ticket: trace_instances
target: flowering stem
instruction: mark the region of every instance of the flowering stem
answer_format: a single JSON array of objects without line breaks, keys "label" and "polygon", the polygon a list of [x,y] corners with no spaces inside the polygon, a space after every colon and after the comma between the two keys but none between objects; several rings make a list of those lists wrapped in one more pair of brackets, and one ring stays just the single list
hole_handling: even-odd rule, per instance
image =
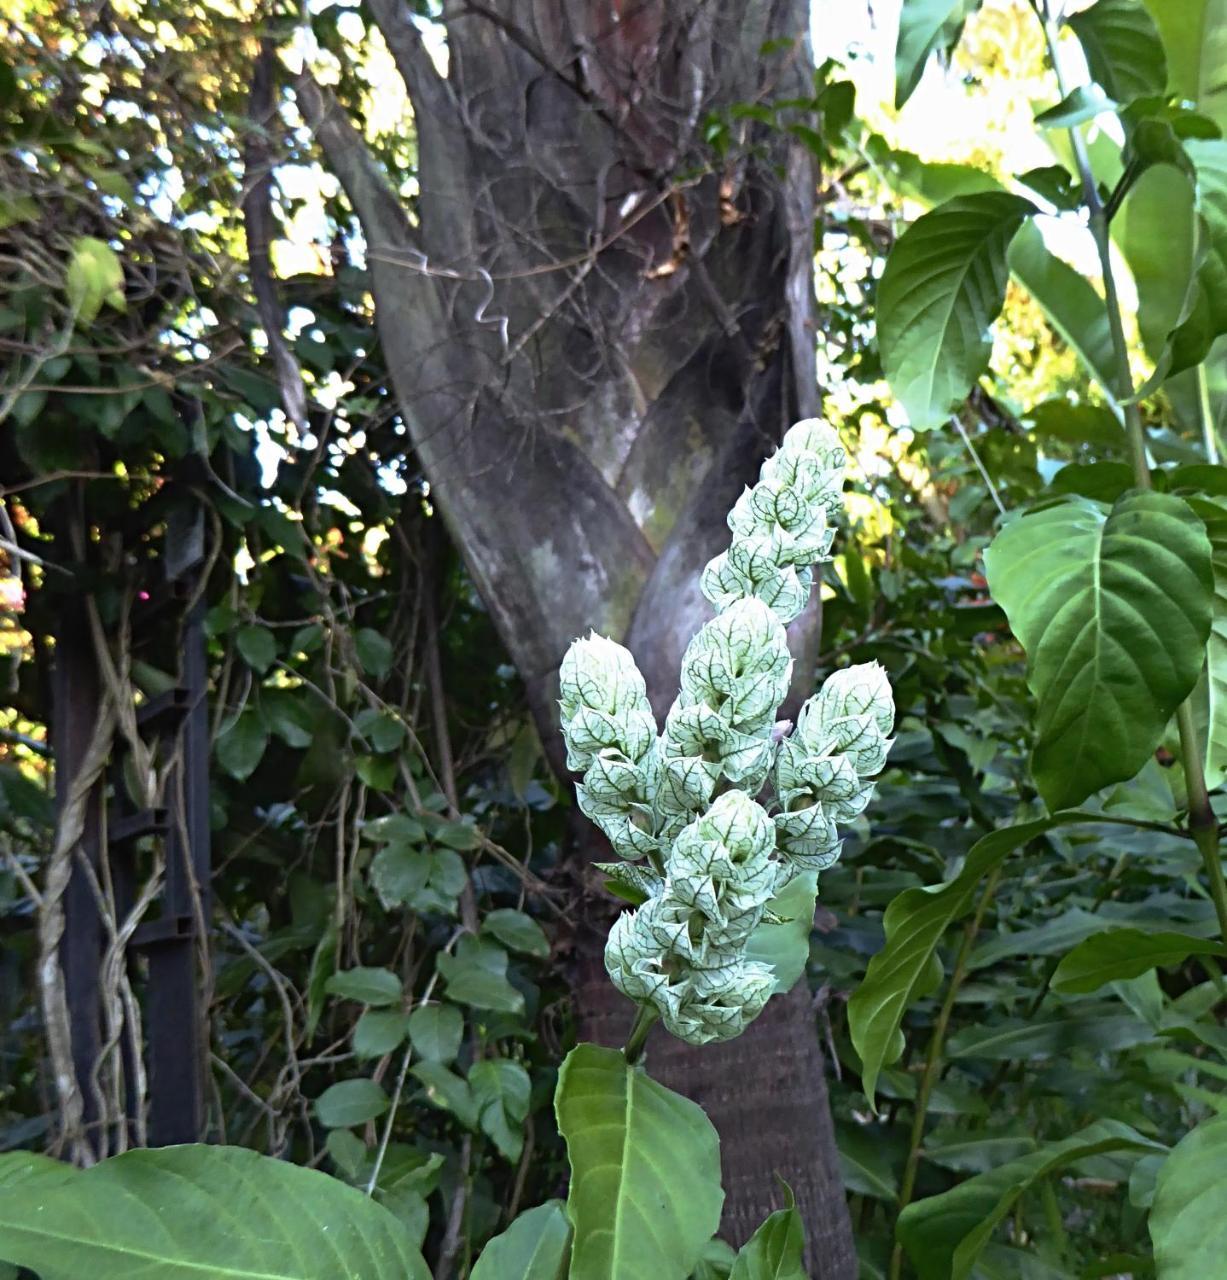
[{"label": "flowering stem", "polygon": [[643,1003],[638,1006],[636,1016],[623,1051],[628,1066],[633,1065],[641,1058],[648,1034],[660,1015],[651,1004]]}]

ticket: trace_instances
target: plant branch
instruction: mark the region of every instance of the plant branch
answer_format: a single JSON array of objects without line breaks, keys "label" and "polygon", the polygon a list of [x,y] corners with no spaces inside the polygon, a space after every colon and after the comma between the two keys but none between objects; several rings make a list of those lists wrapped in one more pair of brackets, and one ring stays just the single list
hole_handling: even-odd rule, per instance
[{"label": "plant branch", "polygon": [[[941,1072],[944,1041],[957,996],[965,978],[972,948],[1002,873],[1002,867],[998,866],[989,877],[972,918],[965,927],[955,964],[930,1040],[915,1102],[908,1153],[899,1193],[899,1212],[906,1208],[913,1196],[921,1156],[925,1125],[930,1098]],[[895,1243],[890,1263],[889,1280],[899,1280],[902,1273],[903,1253],[901,1244]]]},{"label": "plant branch", "polygon": [[[1135,482],[1140,490],[1152,489],[1144,426],[1134,392],[1120,303],[1111,264],[1108,213],[1100,199],[1082,136],[1075,125],[1069,131],[1082,182],[1085,202],[1102,269],[1106,309],[1113,349],[1113,392],[1123,412]],[[1177,710],[1177,723],[1188,797],[1189,831],[1197,845],[1206,870],[1222,938],[1227,941],[1227,890],[1220,857],[1218,823],[1209,800],[1203,760],[1193,719],[1191,702],[1187,699]],[[1062,98],[1068,95],[1057,50],[1057,29],[1038,8],[1050,58]]]}]

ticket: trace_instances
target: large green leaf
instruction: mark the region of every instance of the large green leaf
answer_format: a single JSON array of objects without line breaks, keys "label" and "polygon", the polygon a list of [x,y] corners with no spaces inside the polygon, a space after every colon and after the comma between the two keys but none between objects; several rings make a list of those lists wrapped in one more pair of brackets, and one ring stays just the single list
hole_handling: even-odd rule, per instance
[{"label": "large green leaf", "polygon": [[1087,939],[1072,949],[1061,961],[1053,976],[1052,988],[1060,993],[1088,993],[1098,989],[1109,982],[1134,978],[1152,969],[1181,963],[1190,955],[1222,954],[1223,946],[1212,941],[1176,932],[1147,933],[1130,927],[1105,931]]},{"label": "large green leaf", "polygon": [[958,40],[964,21],[979,8],[980,0],[903,0],[895,53],[895,108],[901,108],[917,87],[931,55],[939,49],[948,49]]},{"label": "large green leaf", "polygon": [[774,1212],[762,1223],[738,1253],[728,1280],[809,1280],[804,1265],[805,1235],[802,1219],[795,1207],[790,1191],[788,1207]]},{"label": "large green leaf", "polygon": [[1083,276],[1048,250],[1038,226],[1028,222],[1015,237],[1009,248],[1008,263],[1011,272],[1033,297],[1061,338],[1077,353],[1085,367],[1104,389],[1112,393],[1114,357],[1107,311],[1103,299]]},{"label": "large green leaf", "polygon": [[991,351],[990,327],[1003,306],[1007,278],[1006,255],[1011,241],[1034,206],[1023,198],[1003,192],[986,192],[954,198],[925,214],[907,230],[891,250],[878,291],[877,327],[884,368],[892,389],[907,411],[912,427],[927,428],[942,423],[965,398],[986,367]]},{"label": "large green leaf", "polygon": [[1133,778],[1156,749],[1169,719],[1196,684],[1210,627],[1210,604],[1213,583],[1209,543],[1202,523],[1183,499],[1151,491],[1123,495],[1110,510],[1088,499],[1072,499],[1018,518],[1003,527],[984,556],[991,593],[1005,612],[1028,657],[1028,681],[1039,702],[1033,769],[1039,789],[1052,809],[1075,805],[1107,784]]},{"label": "large green leaf", "polygon": [[904,1209],[898,1220],[898,1238],[916,1268],[920,1280],[967,1280],[980,1254],[1021,1194],[1038,1182],[1077,1161],[1108,1152],[1152,1152],[1164,1149],[1128,1126],[1113,1120],[1100,1120],[1062,1141],[1043,1145],[1039,1150],[960,1183],[948,1192],[916,1202]]},{"label": "large green leaf", "polygon": [[1134,278],[1138,299],[1137,310],[1139,330],[1145,350],[1155,362],[1162,358],[1170,334],[1185,317],[1191,304],[1190,294],[1197,264],[1197,219],[1194,206],[1194,188],[1188,176],[1170,164],[1157,164],[1145,170],[1131,188],[1112,227]]},{"label": "large green leaf", "polygon": [[1227,1116],[1218,1116],[1197,1126],[1177,1144],[1159,1170],[1149,1222],[1150,1235],[1153,1241],[1158,1280],[1206,1280],[1221,1273],[1224,1257],[1227,1253]]},{"label": "large green leaf", "polygon": [[769,909],[780,918],[779,922],[763,923],[751,934],[746,947],[747,959],[771,965],[776,978],[775,993],[780,994],[790,991],[804,972],[810,951],[810,938],[818,889],[816,872],[800,872],[769,902]]},{"label": "large green leaf", "polygon": [[701,1108],[650,1079],[640,1067],[630,1067],[619,1052],[583,1042],[570,1052],[561,1068],[555,1104],[559,1128],[567,1144],[572,1177],[566,1210],[574,1228],[571,1280],[686,1280],[718,1226],[722,1202],[718,1135]]},{"label": "large green leaf", "polygon": [[1114,101],[1125,104],[1141,97],[1163,94],[1167,79],[1167,70],[1163,45],[1153,19],[1142,0],[1099,0],[1091,7],[1070,16],[1068,20],[1083,47],[1092,76]]},{"label": "large green leaf", "polygon": [[1095,814],[1067,812],[990,832],[972,847],[959,874],[946,884],[904,891],[891,901],[882,919],[886,937],[884,946],[870,962],[864,980],[848,1001],[848,1019],[852,1042],[861,1059],[863,1088],[872,1103],[881,1068],[900,1057],[903,1047],[900,1025],[909,1005],[935,989],[942,975],[935,952],[948,926],[969,911],[979,882],[1013,850],[1061,824],[1096,821]]},{"label": "large green leaf", "polygon": [[1169,91],[1179,98],[1195,103],[1199,111],[1214,120],[1222,130],[1227,131],[1227,79],[1222,72],[1227,63],[1227,0],[1148,0],[1148,8],[1158,27],[1166,54]]},{"label": "large green leaf", "polygon": [[1214,585],[1211,628],[1204,664],[1192,697],[1193,718],[1198,734],[1207,786],[1213,790],[1227,780],[1227,502],[1194,496],[1189,503],[1204,522],[1211,548]]},{"label": "large green leaf", "polygon": [[43,1280],[133,1280],[141,1276],[169,1280],[428,1280],[429,1274],[415,1244],[392,1214],[359,1192],[323,1174],[239,1148],[195,1145],[129,1152],[61,1181],[40,1177],[6,1188],[0,1199],[0,1258],[36,1271]]},{"label": "large green leaf", "polygon": [[551,1200],[519,1215],[505,1231],[487,1243],[471,1274],[470,1280],[566,1280],[570,1255],[571,1226],[561,1201]]}]

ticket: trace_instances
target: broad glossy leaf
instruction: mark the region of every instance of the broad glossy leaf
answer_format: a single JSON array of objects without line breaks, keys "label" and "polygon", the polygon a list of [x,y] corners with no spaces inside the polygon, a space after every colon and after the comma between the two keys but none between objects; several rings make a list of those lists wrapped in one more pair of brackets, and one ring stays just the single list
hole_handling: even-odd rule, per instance
[{"label": "broad glossy leaf", "polygon": [[1044,1144],[1039,1150],[960,1183],[950,1191],[911,1204],[899,1215],[898,1235],[921,1280],[968,1280],[982,1250],[1021,1194],[1046,1177],[1079,1160],[1109,1152],[1154,1152],[1163,1148],[1126,1125],[1110,1120],[1100,1120],[1061,1142]]},{"label": "broad glossy leaf", "polygon": [[979,8],[980,0],[902,0],[895,56],[895,108],[901,108],[917,87],[930,57],[937,49],[949,47],[958,37],[964,20]]},{"label": "broad glossy leaf", "polygon": [[394,655],[390,641],[381,633],[371,628],[362,628],[356,632],[354,642],[357,655],[362,667],[368,674],[377,679],[382,678],[390,670]]},{"label": "broad glossy leaf", "polygon": [[269,738],[268,731],[254,710],[248,709],[241,713],[233,723],[218,737],[215,749],[218,761],[229,775],[237,781],[244,781],[253,773],[263,757]]},{"label": "broad glossy leaf", "polygon": [[935,987],[936,950],[948,926],[970,910],[979,882],[1013,850],[1060,825],[1095,820],[1095,815],[1069,812],[1001,829],[982,838],[972,847],[958,876],[946,884],[902,892],[888,906],[882,921],[887,941],[880,952],[871,960],[864,980],[848,1002],[848,1019],[852,1042],[861,1059],[863,1087],[872,1103],[880,1070],[902,1053],[900,1026],[908,1006]]},{"label": "broad glossy leaf", "polygon": [[195,1145],[128,1152],[58,1183],[41,1178],[6,1189],[0,1200],[0,1258],[31,1268],[45,1280],[130,1280],[141,1275],[169,1280],[345,1280],[428,1280],[429,1274],[413,1240],[391,1214],[359,1192],[326,1175],[244,1149]]},{"label": "broad glossy leaf", "polygon": [[1217,1116],[1198,1125],[1177,1144],[1159,1169],[1149,1221],[1149,1229],[1154,1248],[1158,1280],[1206,1280],[1220,1273],[1227,1250],[1227,1116]]},{"label": "broad glossy leaf", "polygon": [[1142,0],[1098,0],[1091,7],[1069,17],[1068,22],[1082,44],[1093,79],[1117,102],[1124,104],[1143,96],[1162,95],[1166,85],[1167,69],[1163,45],[1153,19]]},{"label": "broad glossy leaf", "polygon": [[1210,544],[1214,584],[1211,628],[1204,665],[1192,697],[1193,717],[1200,741],[1207,786],[1213,791],[1227,781],[1227,503],[1205,498],[1190,498],[1190,505],[1203,520]]},{"label": "broad glossy leaf", "polygon": [[722,1203],[718,1136],[701,1108],[649,1078],[641,1067],[628,1067],[621,1052],[582,1042],[571,1051],[561,1068],[555,1105],[560,1131],[566,1141],[572,1173],[567,1212],[574,1228],[570,1280],[686,1280],[719,1225]]},{"label": "broad glossy leaf", "polygon": [[430,1061],[415,1063],[410,1072],[423,1086],[428,1100],[441,1109],[451,1111],[467,1128],[476,1129],[478,1124],[478,1112],[471,1088],[467,1082],[441,1063]]},{"label": "broad glossy leaf", "polygon": [[315,1112],[321,1124],[328,1128],[351,1128],[376,1118],[388,1110],[390,1102],[381,1085],[372,1079],[361,1078],[339,1082],[329,1087],[315,1102]]},{"label": "broad glossy leaf", "polygon": [[758,1228],[738,1253],[728,1280],[809,1280],[804,1265],[805,1233],[802,1221],[789,1192],[789,1206],[773,1212]]},{"label": "broad glossy leaf", "polygon": [[891,250],[878,292],[877,328],[884,369],[895,394],[907,410],[912,427],[927,428],[942,423],[965,398],[986,367],[991,350],[990,328],[1003,306],[1007,278],[1006,255],[1009,244],[1034,206],[1023,198],[1003,192],[988,192],[955,198],[925,214],[907,230]]},{"label": "broad glossy leaf", "polygon": [[524,912],[508,908],[501,908],[489,912],[483,917],[482,930],[491,934],[500,942],[510,949],[540,959],[548,957],[550,949],[549,942],[541,926]]},{"label": "broad glossy leaf", "polygon": [[466,934],[458,940],[455,955],[440,952],[436,960],[437,969],[446,983],[448,997],[454,1001],[477,1008],[507,1013],[522,1013],[524,1008],[524,997],[511,985],[506,976],[508,956],[501,948]]},{"label": "broad glossy leaf", "polygon": [[992,597],[1002,606],[1028,657],[1028,682],[1039,703],[1033,769],[1039,789],[1052,809],[1078,803],[1105,785],[1135,776],[1156,749],[1169,719],[1196,683],[1210,626],[1212,575],[1209,544],[1202,524],[1185,501],[1170,495],[1139,491],[1125,495],[1110,508],[1077,498],[1007,523],[984,555]]},{"label": "broad glossy leaf", "polygon": [[332,974],[324,985],[328,994],[373,1006],[383,1006],[398,1003],[403,999],[402,980],[388,969],[371,967],[358,967]]},{"label": "broad glossy leaf", "polygon": [[463,1016],[459,1010],[452,1006],[444,1004],[421,1005],[413,1011],[408,1020],[408,1030],[412,1045],[418,1056],[427,1061],[445,1064],[454,1060],[459,1051],[463,1030]]},{"label": "broad glossy leaf", "polygon": [[950,1059],[974,1059],[992,1061],[1029,1061],[1068,1057],[1073,1051],[1104,1052],[1131,1047],[1153,1038],[1153,1029],[1133,1014],[1109,1013],[1091,1014],[1080,1012],[1066,1016],[1042,1019],[1008,1019],[998,1023],[966,1025],[948,1039],[947,1052]]},{"label": "broad glossy leaf", "polygon": [[781,994],[791,990],[804,972],[810,953],[810,938],[818,889],[816,872],[799,872],[768,904],[768,909],[780,918],[780,923],[761,923],[747,941],[746,953],[747,959],[771,965],[776,977],[775,994]]},{"label": "broad glossy leaf", "polygon": [[1154,968],[1180,964],[1191,955],[1221,955],[1224,947],[1212,941],[1176,932],[1146,933],[1135,929],[1123,928],[1105,931],[1080,943],[1062,959],[1053,976],[1052,986],[1055,991],[1075,994],[1092,992],[1112,981],[1132,979]]},{"label": "broad glossy leaf", "polygon": [[1153,361],[1161,360],[1170,334],[1186,316],[1192,303],[1191,292],[1197,260],[1197,220],[1194,205],[1194,188],[1188,176],[1169,164],[1156,164],[1145,170],[1131,188],[1112,227],[1133,276],[1138,296],[1138,324],[1144,347]]},{"label": "broad glossy leaf", "polygon": [[478,1121],[483,1131],[490,1137],[501,1154],[512,1163],[518,1161],[523,1149],[523,1124],[528,1111],[531,1085],[527,1072],[518,1063],[505,1059],[481,1059],[474,1063],[468,1073],[468,1081],[478,1112]]},{"label": "broad glossy leaf", "polygon": [[519,1215],[505,1231],[487,1242],[471,1274],[471,1280],[567,1280],[572,1229],[561,1201],[551,1200]]},{"label": "broad glossy leaf", "polygon": [[248,625],[239,629],[235,636],[235,642],[245,662],[259,674],[263,674],[272,664],[276,657],[276,642],[272,632],[268,628],[257,625]]},{"label": "broad glossy leaf", "polygon": [[1112,390],[1114,359],[1111,335],[1104,301],[1084,276],[1047,250],[1040,228],[1033,222],[1022,227],[1009,246],[1008,259],[1010,271],[1035,299],[1058,334],[1077,353],[1088,372],[1107,390]]},{"label": "broad glossy leaf", "polygon": [[377,1058],[395,1050],[405,1039],[408,1019],[406,1015],[398,1011],[382,1009],[368,1009],[362,1015],[355,1026],[352,1036],[352,1046],[358,1058]]},{"label": "broad glossy leaf", "polygon": [[[1120,449],[1126,444],[1123,425],[1112,411],[1101,406],[1084,403],[1074,404],[1060,397],[1044,401],[1024,415],[1032,420],[1034,430],[1038,436],[1080,444],[1084,443]],[[1020,236],[1030,233],[1026,229]]]},{"label": "broad glossy leaf", "polygon": [[1221,72],[1227,64],[1227,0],[1148,0],[1148,8],[1158,27],[1166,54],[1169,91],[1181,99],[1194,102],[1200,111],[1215,121],[1223,131],[1227,133],[1227,80]]}]

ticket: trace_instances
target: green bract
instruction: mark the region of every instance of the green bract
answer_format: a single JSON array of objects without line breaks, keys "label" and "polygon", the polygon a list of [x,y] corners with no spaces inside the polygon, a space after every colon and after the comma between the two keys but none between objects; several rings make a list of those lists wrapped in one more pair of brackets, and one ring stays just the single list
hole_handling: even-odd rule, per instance
[{"label": "green bract", "polygon": [[[846,458],[835,431],[816,419],[796,424],[728,515],[732,545],[708,564],[700,585],[718,613],[696,633],[683,655],[679,692],[658,738],[643,679],[626,648],[594,634],[573,644],[562,663],[560,708],[570,767],[584,771],[577,802],[622,857],[648,861],[632,880],[647,900],[617,921],[607,942],[606,963],[611,979],[628,997],[653,1006],[671,1032],[692,1044],[734,1037],[761,1011],[777,984],[772,966],[747,958],[747,946],[774,895],[800,870],[824,869],[839,856],[836,822],[862,813],[886,757],[895,710],[884,671],[874,662],[836,673],[803,707],[793,737],[775,718],[793,676],[785,626],[803,611],[812,588],[812,565],[828,558]],[[775,799],[763,804],[756,798],[772,778]]]}]

